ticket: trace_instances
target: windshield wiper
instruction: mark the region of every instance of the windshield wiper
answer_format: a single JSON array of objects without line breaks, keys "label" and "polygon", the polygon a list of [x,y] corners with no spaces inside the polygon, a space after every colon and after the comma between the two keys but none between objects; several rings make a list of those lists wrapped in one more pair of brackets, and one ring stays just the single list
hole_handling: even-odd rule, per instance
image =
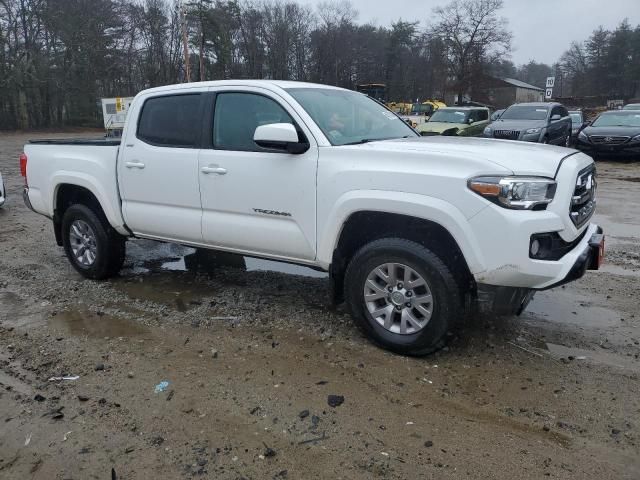
[{"label": "windshield wiper", "polygon": [[377,141],[379,139],[374,139],[364,138],[359,140],[342,144],[344,146],[351,145],[355,145],[368,143],[373,141]]},{"label": "windshield wiper", "polygon": [[341,146],[356,145],[364,144],[372,142],[385,141],[392,140],[400,138],[413,138],[417,136],[418,135],[404,135],[406,136],[397,137],[375,138],[365,138],[355,141],[342,144]]}]

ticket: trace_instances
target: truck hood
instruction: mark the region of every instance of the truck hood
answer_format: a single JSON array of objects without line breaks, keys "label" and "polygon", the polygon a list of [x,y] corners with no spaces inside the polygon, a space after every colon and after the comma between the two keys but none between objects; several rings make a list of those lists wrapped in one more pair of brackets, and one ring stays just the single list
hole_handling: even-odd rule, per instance
[{"label": "truck hood", "polygon": [[569,156],[580,152],[562,147],[522,142],[477,138],[468,138],[437,136],[429,137],[398,139],[374,142],[356,146],[356,148],[363,148],[394,153],[412,153],[437,154],[449,157],[456,157],[487,161],[487,174],[493,169],[496,173],[501,173],[497,167],[501,167],[508,170],[516,175],[530,175],[554,178],[562,160]]}]

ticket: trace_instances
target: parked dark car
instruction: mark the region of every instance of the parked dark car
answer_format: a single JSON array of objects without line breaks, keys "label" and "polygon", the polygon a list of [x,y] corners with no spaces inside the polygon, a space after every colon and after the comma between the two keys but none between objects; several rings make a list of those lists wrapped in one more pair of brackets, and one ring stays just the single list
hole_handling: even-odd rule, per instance
[{"label": "parked dark car", "polygon": [[640,111],[632,110],[616,110],[602,113],[587,127],[578,134],[577,148],[595,157],[599,155],[622,155],[640,158]]},{"label": "parked dark car", "polygon": [[633,104],[628,104],[623,107],[623,110],[640,110],[640,103],[637,103]]},{"label": "parked dark car", "polygon": [[570,116],[572,120],[572,131],[571,142],[574,146],[580,132],[589,124],[586,120],[581,110],[577,110],[573,111],[569,111]]},{"label": "parked dark car", "polygon": [[559,103],[522,103],[511,105],[499,118],[485,129],[484,136],[490,138],[554,144],[564,146],[570,146],[572,122],[567,109]]}]

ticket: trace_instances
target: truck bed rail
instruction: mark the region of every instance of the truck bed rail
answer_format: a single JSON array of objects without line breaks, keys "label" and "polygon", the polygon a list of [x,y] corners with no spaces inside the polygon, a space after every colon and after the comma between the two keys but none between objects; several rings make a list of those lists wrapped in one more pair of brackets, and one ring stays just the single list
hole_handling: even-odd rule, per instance
[{"label": "truck bed rail", "polygon": [[29,144],[39,144],[62,145],[96,146],[119,146],[122,140],[118,138],[105,138],[101,137],[99,138],[80,138],[58,139],[45,139],[29,140]]}]

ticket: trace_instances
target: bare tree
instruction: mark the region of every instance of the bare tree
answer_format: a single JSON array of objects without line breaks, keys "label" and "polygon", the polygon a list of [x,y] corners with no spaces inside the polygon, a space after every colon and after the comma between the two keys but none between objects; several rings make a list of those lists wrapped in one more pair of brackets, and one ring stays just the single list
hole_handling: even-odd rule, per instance
[{"label": "bare tree", "polygon": [[441,39],[446,49],[450,75],[455,79],[458,101],[461,102],[471,83],[470,74],[474,67],[483,61],[490,54],[502,56],[510,52],[512,35],[507,28],[507,20],[497,15],[503,6],[503,0],[455,0],[444,7],[438,7],[434,11],[437,21],[432,27],[431,33]]}]

